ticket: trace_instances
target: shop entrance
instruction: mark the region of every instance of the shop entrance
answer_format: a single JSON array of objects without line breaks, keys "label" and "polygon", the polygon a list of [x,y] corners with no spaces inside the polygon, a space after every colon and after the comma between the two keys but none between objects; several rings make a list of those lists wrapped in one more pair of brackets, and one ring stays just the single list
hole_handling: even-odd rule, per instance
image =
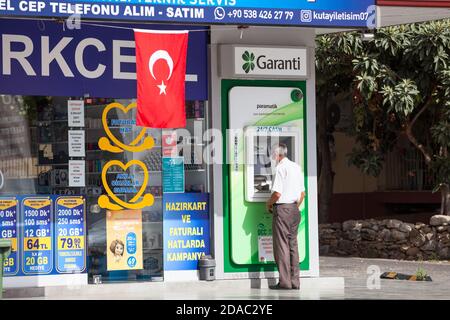
[{"label": "shop entrance", "polygon": [[[0,125],[2,148],[0,155],[0,169],[3,175],[0,199],[25,195],[43,196],[82,197],[85,203],[86,233],[85,253],[86,257],[85,271],[88,275],[89,283],[132,281],[162,281],[164,276],[163,237],[163,191],[171,191],[171,178],[162,162],[168,145],[178,158],[183,158],[184,174],[183,193],[206,193],[209,189],[207,167],[202,160],[204,143],[195,138],[194,131],[202,136],[207,127],[206,101],[186,101],[187,128],[170,131],[170,135],[160,129],[147,129],[144,137],[151,136],[155,143],[151,149],[140,152],[129,152],[113,153],[101,149],[98,142],[107,135],[102,120],[103,111],[111,104],[131,105],[134,99],[126,99],[1,95],[0,100],[0,109],[3,116]],[[108,187],[121,200],[129,204],[143,185],[144,169],[150,178],[143,193],[153,195],[154,203],[139,210],[117,212],[102,208],[99,204],[99,198],[107,193],[102,176],[105,166],[114,161],[128,163],[132,160],[139,160],[145,164],[145,169],[137,166],[124,169],[116,165],[110,165],[105,174]],[[135,126],[135,109],[126,113],[117,108],[108,112],[107,127],[118,139],[130,145],[142,128]],[[83,162],[84,169],[79,177],[74,180],[74,165],[72,161]],[[72,137],[72,131],[83,136],[82,146],[74,146],[79,136]],[[83,107],[82,113],[74,113],[70,106],[79,104]],[[135,251],[130,250],[130,232],[136,236],[131,244]],[[73,128],[74,117],[82,127]]]}]

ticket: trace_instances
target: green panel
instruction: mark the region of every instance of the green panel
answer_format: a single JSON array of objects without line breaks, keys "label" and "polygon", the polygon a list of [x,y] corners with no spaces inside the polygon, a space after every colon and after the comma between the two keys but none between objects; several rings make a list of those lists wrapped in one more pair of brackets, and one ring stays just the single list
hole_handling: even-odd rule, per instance
[{"label": "green panel", "polygon": [[[244,171],[230,172],[230,165],[223,165],[223,172],[224,247],[224,272],[243,272],[276,271],[276,264],[263,264],[258,261],[258,235],[271,234],[272,215],[265,214],[265,203],[246,202],[244,194]],[[304,146],[302,163],[305,175],[305,187],[307,192],[307,142],[306,117],[306,82],[289,81],[245,80],[223,80],[221,89],[222,99],[222,128],[225,139],[225,147],[229,148],[226,131],[229,127],[229,91],[236,86],[242,87],[246,86],[257,87],[295,87],[301,89],[304,94],[303,101],[298,101],[283,107],[284,113],[283,117],[268,115],[253,124],[260,126],[275,126],[298,120],[303,120],[304,141],[300,141]],[[308,215],[308,200],[307,196],[301,210],[302,218],[299,235],[300,250],[303,255],[301,261],[301,270],[309,270]],[[242,232],[242,237],[232,236],[232,229],[234,235],[236,231]],[[224,152],[224,163],[227,163],[227,152]],[[237,230],[231,228],[242,228]],[[248,247],[250,242],[250,251]]]}]

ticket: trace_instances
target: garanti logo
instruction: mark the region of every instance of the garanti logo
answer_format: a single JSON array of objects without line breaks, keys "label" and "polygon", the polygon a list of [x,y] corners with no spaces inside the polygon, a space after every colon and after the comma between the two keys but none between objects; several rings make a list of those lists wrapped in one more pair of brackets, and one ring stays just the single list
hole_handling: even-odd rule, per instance
[{"label": "garanti logo", "polygon": [[251,70],[253,71],[255,67],[255,62],[254,64],[255,58],[255,57],[254,53],[250,53],[247,51],[246,50],[242,56],[244,63],[242,67],[245,72],[245,73],[249,73]]},{"label": "garanti logo", "polygon": [[260,53],[262,54],[251,52],[247,50],[242,54],[242,58],[244,62],[242,66],[243,71],[247,74],[251,73],[253,70],[255,74],[256,73],[267,70],[274,71],[298,71],[302,70],[302,59],[300,56],[284,57],[282,56],[278,57],[272,53],[268,52]]}]

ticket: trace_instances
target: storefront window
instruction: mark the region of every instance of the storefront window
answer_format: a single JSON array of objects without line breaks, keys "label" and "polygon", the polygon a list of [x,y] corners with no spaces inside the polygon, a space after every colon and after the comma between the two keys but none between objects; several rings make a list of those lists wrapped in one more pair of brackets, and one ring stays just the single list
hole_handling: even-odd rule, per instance
[{"label": "storefront window", "polygon": [[[184,192],[209,192],[207,167],[203,161],[203,133],[208,128],[205,101],[186,101],[187,125],[185,129],[171,130],[147,129],[143,138],[150,135],[154,140],[154,147],[140,152],[108,152],[100,148],[99,140],[108,135],[102,122],[103,111],[110,103],[118,103],[126,107],[136,100],[68,97],[18,96],[2,95],[0,101],[0,145],[0,197],[27,195],[59,195],[84,197],[86,204],[87,249],[87,269],[90,283],[101,278],[101,282],[120,281],[163,281],[163,227],[162,200],[164,192],[170,192],[169,184],[173,184],[175,178],[166,172],[163,158],[169,155],[183,159]],[[154,204],[143,208],[139,214],[141,218],[140,225],[142,244],[142,270],[111,270],[107,260],[108,249],[118,256],[122,253],[125,239],[113,243],[108,237],[108,210],[99,206],[99,197],[108,193],[102,180],[102,170],[108,164],[106,179],[108,186],[117,198],[129,203],[138,202],[142,199],[134,199],[143,183],[144,171],[148,171],[149,178],[144,193],[153,194]],[[127,112],[116,108],[107,113],[107,126],[110,133],[125,144],[132,145],[142,129],[134,124],[136,109],[131,109]],[[70,101],[82,101],[83,108],[82,116],[84,123],[76,128],[72,127],[74,119],[68,112]],[[84,172],[74,182],[71,171],[71,160],[84,164]],[[113,159],[125,164],[132,160],[138,160],[145,164],[145,168],[134,166],[127,168],[109,164]],[[162,141],[173,136],[174,141]]]}]

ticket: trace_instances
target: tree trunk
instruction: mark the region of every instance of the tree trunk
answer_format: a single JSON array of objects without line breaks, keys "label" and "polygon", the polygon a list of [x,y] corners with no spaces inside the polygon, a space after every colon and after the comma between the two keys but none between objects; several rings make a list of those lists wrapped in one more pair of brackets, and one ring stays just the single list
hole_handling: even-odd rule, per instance
[{"label": "tree trunk", "polygon": [[318,197],[319,223],[325,223],[329,222],[329,215],[331,200],[333,193],[333,182],[334,174],[332,170],[332,162],[330,148],[330,141],[327,129],[327,98],[319,98],[317,106],[317,116],[318,154],[319,152],[318,159],[321,159],[318,163],[318,170],[319,174],[318,183]]},{"label": "tree trunk", "polygon": [[444,215],[450,215],[450,189],[448,185],[445,185],[441,187],[441,196],[442,198],[441,203],[441,214]]}]

